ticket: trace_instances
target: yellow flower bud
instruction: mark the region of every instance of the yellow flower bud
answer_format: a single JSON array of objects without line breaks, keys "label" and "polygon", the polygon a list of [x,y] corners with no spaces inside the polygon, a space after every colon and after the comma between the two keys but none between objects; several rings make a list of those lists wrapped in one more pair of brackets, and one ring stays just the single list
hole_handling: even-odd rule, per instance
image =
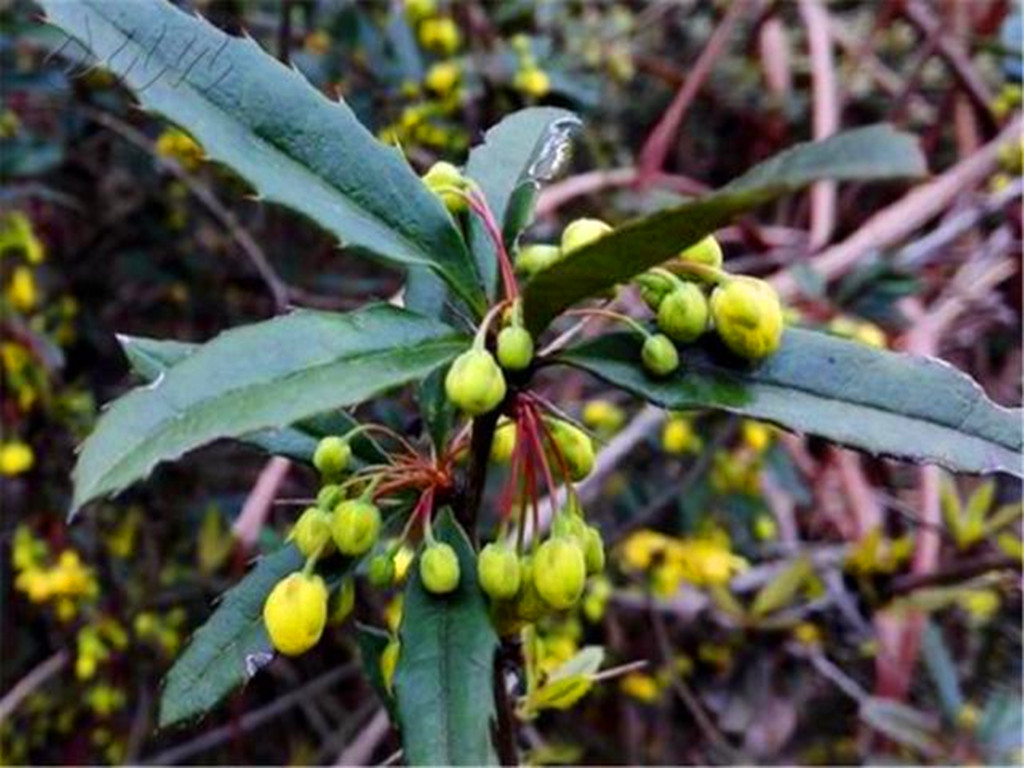
[{"label": "yellow flower bud", "polygon": [[437,5],[436,0],[405,0],[405,9],[410,21],[417,22],[436,14],[437,10]]},{"label": "yellow flower bud", "polygon": [[596,241],[613,231],[612,227],[603,221],[593,218],[579,218],[567,225],[562,234],[561,243],[561,250],[563,255],[567,255],[572,252]]},{"label": "yellow flower bud", "polygon": [[677,258],[682,260],[706,265],[715,268],[721,268],[723,261],[723,255],[721,247],[714,235],[708,235],[697,243],[681,251]]},{"label": "yellow flower bud", "polygon": [[576,541],[567,537],[556,537],[545,542],[538,548],[533,565],[533,578],[537,591],[546,603],[555,609],[564,610],[576,603],[582,594],[586,577],[586,566],[584,553]]},{"label": "yellow flower bud", "polygon": [[530,277],[548,268],[558,261],[562,253],[561,249],[557,246],[546,244],[533,244],[520,247],[515,260],[515,268],[520,272]]},{"label": "yellow flower bud", "polygon": [[592,526],[586,526],[584,533],[582,544],[584,549],[586,572],[588,576],[600,573],[605,569],[606,558],[602,536],[597,528]]},{"label": "yellow flower bud", "polygon": [[385,648],[380,657],[380,667],[386,690],[390,693],[392,689],[393,681],[401,650],[400,640],[392,639]]},{"label": "yellow flower bud", "polygon": [[313,464],[323,477],[333,479],[337,478],[344,473],[348,466],[351,458],[351,449],[348,443],[342,437],[330,436],[321,439],[318,443],[313,456]]},{"label": "yellow flower bud", "polygon": [[597,399],[589,401],[585,404],[581,414],[581,419],[586,426],[605,435],[613,434],[621,428],[626,418],[624,411],[618,405],[606,400]]},{"label": "yellow flower bud", "polygon": [[504,400],[506,393],[506,385],[503,374],[495,359],[488,351],[481,349],[471,349],[455,359],[445,379],[446,394],[449,400],[468,415],[475,416],[481,415],[494,409]]},{"label": "yellow flower bud", "polygon": [[529,332],[524,328],[516,326],[508,326],[499,333],[497,341],[497,358],[502,368],[512,371],[518,371],[526,369],[532,361],[534,353],[534,344],[533,339]]},{"label": "yellow flower bud", "polygon": [[485,546],[478,557],[478,576],[480,585],[484,592],[494,600],[511,600],[519,591],[521,583],[521,569],[519,559],[515,552],[507,545],[495,542]]},{"label": "yellow flower bud", "polygon": [[291,656],[300,655],[314,646],[321,637],[327,617],[328,591],[321,576],[296,572],[282,579],[273,589],[265,602],[263,612],[264,624],[273,645],[280,653]]},{"label": "yellow flower bud", "polygon": [[466,210],[467,202],[457,191],[465,191],[467,187],[467,181],[458,168],[448,162],[440,161],[433,164],[421,179],[425,185],[435,194],[439,196],[446,207],[454,215]]},{"label": "yellow flower bud", "polygon": [[[572,480],[578,482],[582,480],[589,475],[593,468],[594,462],[594,454],[593,443],[589,435],[571,423],[559,420],[551,420],[549,423],[551,435],[560,453]],[[560,466],[557,457],[555,463],[556,469]]]},{"label": "yellow flower bud", "polygon": [[332,535],[340,553],[350,556],[359,556],[370,550],[377,539],[381,524],[380,512],[375,505],[367,501],[356,499],[343,502],[334,510],[331,526]]},{"label": "yellow flower bud", "polygon": [[420,558],[420,574],[424,587],[430,592],[436,594],[447,594],[456,589],[459,583],[460,575],[460,567],[457,555],[452,547],[446,543],[438,542],[427,546]]},{"label": "yellow flower bud", "polygon": [[638,286],[641,297],[652,311],[657,312],[664,298],[675,289],[678,283],[668,275],[650,271],[636,277],[635,281]]},{"label": "yellow flower bud", "polygon": [[12,272],[11,281],[8,291],[8,298],[15,309],[21,312],[29,312],[37,305],[39,296],[34,276],[31,268],[19,264]]},{"label": "yellow flower bud", "polygon": [[491,446],[490,457],[491,461],[502,464],[507,463],[511,460],[516,446],[517,430],[515,423],[505,417],[500,417]]},{"label": "yellow flower bud", "polygon": [[301,553],[307,558],[317,554],[328,554],[333,547],[331,528],[331,514],[319,507],[314,506],[306,509],[296,523],[289,537],[294,542]]},{"label": "yellow flower bud", "polygon": [[641,351],[641,357],[643,365],[646,371],[656,377],[664,377],[674,372],[679,366],[678,352],[670,339],[662,334],[654,334],[646,338]]},{"label": "yellow flower bud", "polygon": [[661,301],[657,315],[657,327],[673,341],[679,343],[691,343],[702,335],[708,327],[709,311],[707,299],[698,285],[691,283],[683,283],[675,288]]},{"label": "yellow flower bud", "polygon": [[349,577],[343,580],[339,588],[332,598],[330,606],[330,613],[328,621],[333,625],[338,625],[344,622],[346,618],[350,615],[354,607],[355,597],[355,583],[353,578]]},{"label": "yellow flower bud", "polygon": [[548,609],[537,588],[535,576],[535,565],[533,559],[529,557],[523,557],[520,562],[521,579],[520,588],[515,605],[515,615],[521,622],[533,623],[542,617]]},{"label": "yellow flower bud", "polygon": [[777,350],[781,342],[783,326],[782,308],[777,293],[768,283],[760,279],[740,276],[732,278],[713,290],[710,304],[715,326],[724,343],[737,355],[754,360],[764,358]]},{"label": "yellow flower bud", "polygon": [[395,569],[393,557],[386,553],[380,553],[372,558],[369,565],[368,578],[372,585],[379,588],[385,588],[389,587],[393,584],[395,576]]}]

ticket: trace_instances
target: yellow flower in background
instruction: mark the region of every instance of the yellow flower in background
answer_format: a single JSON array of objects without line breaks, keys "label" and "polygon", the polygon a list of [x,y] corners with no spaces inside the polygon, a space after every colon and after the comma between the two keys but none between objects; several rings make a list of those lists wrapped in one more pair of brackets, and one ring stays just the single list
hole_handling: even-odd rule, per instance
[{"label": "yellow flower in background", "polygon": [[666,420],[662,430],[662,447],[665,452],[679,455],[689,453],[697,453],[703,448],[703,441],[693,428],[692,422],[687,416],[673,415]]},{"label": "yellow flower in background", "polygon": [[887,338],[883,330],[875,324],[868,321],[841,315],[836,317],[828,324],[827,329],[834,334],[875,348],[884,349],[888,346]]},{"label": "yellow flower in background", "polygon": [[625,567],[637,570],[645,570],[650,567],[655,558],[661,556],[672,543],[672,539],[666,535],[647,529],[643,529],[632,534],[624,541],[620,549],[622,562]]},{"label": "yellow flower in background", "polygon": [[910,534],[894,539],[884,539],[880,527],[876,527],[858,541],[846,559],[846,568],[855,574],[868,575],[875,573],[892,574],[908,560],[913,550],[914,540]]},{"label": "yellow flower in background", "polygon": [[757,453],[763,453],[771,444],[773,437],[773,429],[770,425],[760,422],[752,420],[743,420],[741,427],[741,435],[743,443],[752,450]]},{"label": "yellow flower in background", "polygon": [[444,56],[450,56],[458,49],[461,43],[461,34],[455,22],[449,18],[431,18],[423,21],[419,28],[418,37],[421,45],[426,49],[434,53]]},{"label": "yellow flower in background", "polygon": [[28,266],[20,265],[13,270],[10,284],[7,290],[7,297],[16,310],[24,313],[31,311],[38,302],[38,291],[33,272]]},{"label": "yellow flower in background", "polygon": [[804,645],[813,646],[820,644],[821,640],[821,632],[817,625],[810,622],[800,622],[793,630],[793,636],[796,641]]},{"label": "yellow flower in background", "polygon": [[650,675],[640,672],[632,672],[622,677],[619,683],[619,689],[623,694],[643,703],[654,703],[660,698],[662,689],[657,680]]},{"label": "yellow flower in background", "polygon": [[581,419],[585,426],[603,435],[611,435],[618,431],[626,420],[625,412],[617,405],[607,400],[595,399],[587,402],[582,410]]},{"label": "yellow flower in background", "polygon": [[187,133],[177,128],[167,128],[161,133],[156,142],[156,150],[158,155],[174,160],[187,170],[194,171],[201,165],[205,155],[201,146]]},{"label": "yellow flower in background", "polygon": [[749,565],[745,559],[732,553],[730,549],[712,541],[693,539],[681,543],[678,550],[679,561],[683,567],[683,578],[697,586],[711,586],[725,584],[737,574],[747,569]]},{"label": "yellow flower in background", "polygon": [[515,75],[513,85],[520,93],[535,99],[543,98],[550,92],[551,84],[549,75],[537,66],[533,65],[519,69]]},{"label": "yellow flower in background", "polygon": [[27,472],[34,466],[35,460],[34,454],[30,446],[20,441],[13,441],[0,444],[0,476],[16,476]]},{"label": "yellow flower in background", "polygon": [[324,55],[329,51],[331,42],[331,37],[325,30],[316,30],[307,35],[304,41],[304,47],[307,52],[316,55]]},{"label": "yellow flower in background", "polygon": [[451,92],[458,84],[461,78],[461,69],[458,63],[453,61],[434,63],[427,72],[424,79],[425,86],[430,90],[441,95],[445,95]]},{"label": "yellow flower in background", "polygon": [[9,253],[20,254],[30,265],[37,265],[45,259],[45,247],[34,231],[30,220],[25,214],[19,211],[14,211],[0,218],[0,257],[6,257]]}]

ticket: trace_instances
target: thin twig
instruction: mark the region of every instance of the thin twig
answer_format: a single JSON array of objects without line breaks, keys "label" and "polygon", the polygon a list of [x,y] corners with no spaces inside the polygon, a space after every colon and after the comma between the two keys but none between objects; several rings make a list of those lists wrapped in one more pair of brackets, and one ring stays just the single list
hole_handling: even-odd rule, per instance
[{"label": "thin twig", "polygon": [[52,677],[59,673],[68,663],[70,657],[67,649],[61,649],[35,667],[15,684],[0,700],[0,723],[4,723],[23,701]]},{"label": "thin twig", "polygon": [[357,738],[341,752],[333,764],[337,766],[363,766],[369,764],[370,759],[377,748],[390,732],[390,722],[387,712],[383,709],[379,709],[360,732]]}]

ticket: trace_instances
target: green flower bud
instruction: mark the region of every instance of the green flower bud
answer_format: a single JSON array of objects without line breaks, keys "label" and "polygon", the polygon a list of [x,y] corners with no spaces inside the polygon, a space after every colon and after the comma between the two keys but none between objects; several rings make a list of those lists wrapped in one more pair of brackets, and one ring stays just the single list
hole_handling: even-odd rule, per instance
[{"label": "green flower bud", "polygon": [[313,464],[323,478],[335,479],[342,475],[347,468],[351,458],[351,448],[343,438],[334,436],[322,438],[318,443],[313,458]]},{"label": "green flower bud", "polygon": [[536,553],[533,565],[533,578],[537,591],[546,603],[557,610],[566,610],[577,602],[583,591],[586,577],[586,565],[583,551],[576,541],[568,537],[554,537],[541,544]]},{"label": "green flower bud", "polygon": [[419,566],[420,574],[424,587],[430,592],[436,594],[447,594],[456,589],[459,583],[460,575],[460,567],[457,555],[450,545],[438,542],[427,546],[421,556]]},{"label": "green flower bud", "polygon": [[455,359],[445,379],[445,387],[448,400],[470,416],[478,416],[493,410],[504,400],[506,393],[506,383],[502,372],[494,358],[488,351],[481,349],[470,349]]},{"label": "green flower bud", "polygon": [[[593,468],[594,462],[594,456],[593,443],[588,434],[571,423],[559,420],[553,420],[549,422],[551,434],[564,460],[570,476],[573,481],[577,482],[589,475]],[[558,463],[556,458],[555,464],[557,468]]]},{"label": "green flower bud", "polygon": [[725,344],[737,355],[754,360],[764,358],[777,350],[781,342],[783,327],[783,313],[777,293],[766,281],[755,278],[742,276],[732,278],[714,289],[711,299],[711,310],[716,329]]},{"label": "green flower bud", "polygon": [[516,326],[508,326],[499,333],[497,341],[497,358],[502,368],[512,371],[518,371],[526,369],[531,363],[534,353],[534,344],[533,339],[529,332],[524,328]]},{"label": "green flower bud", "polygon": [[355,599],[355,584],[353,578],[349,577],[343,580],[337,591],[332,598],[330,608],[330,613],[328,618],[328,622],[333,625],[340,625],[351,613],[354,607]]},{"label": "green flower bud", "polygon": [[681,251],[677,258],[682,260],[706,265],[717,269],[722,267],[723,255],[722,250],[716,238],[712,235],[708,235],[697,243]]},{"label": "green flower bud", "polygon": [[341,502],[334,512],[332,522],[332,535],[338,549],[342,554],[350,556],[359,556],[370,550],[377,540],[381,525],[381,517],[378,508],[370,502],[358,499]]},{"label": "green flower bud", "polygon": [[674,372],[679,366],[678,352],[672,342],[667,336],[660,334],[653,334],[646,339],[641,350],[641,357],[644,368],[651,374],[658,377],[666,376]]},{"label": "green flower bud", "polygon": [[499,420],[492,442],[490,456],[492,462],[504,464],[510,461],[515,450],[517,434],[516,424],[503,415]]},{"label": "green flower bud", "polygon": [[401,651],[401,645],[399,639],[392,639],[386,646],[380,657],[379,661],[381,674],[387,691],[391,694],[394,677]]},{"label": "green flower bud", "polygon": [[531,557],[525,557],[520,560],[521,580],[520,589],[516,599],[515,608],[516,617],[522,622],[529,623],[535,622],[547,613],[548,607],[538,591],[536,586],[534,562]]},{"label": "green flower bud", "polygon": [[368,578],[371,584],[376,587],[382,589],[390,587],[394,583],[395,571],[394,561],[393,557],[386,553],[381,553],[374,556],[369,563]]},{"label": "green flower bud", "polygon": [[649,271],[638,276],[635,280],[638,286],[641,297],[652,311],[657,312],[663,299],[677,286],[678,282],[672,279],[667,275]]},{"label": "green flower bud", "polygon": [[583,547],[587,526],[581,517],[573,511],[570,511],[568,504],[566,508],[552,520],[551,532],[553,537],[568,537],[574,539]]},{"label": "green flower bud", "polygon": [[601,220],[593,218],[581,218],[573,221],[564,229],[561,240],[561,246],[562,256],[567,255],[573,251],[590,244],[613,231],[611,226]]},{"label": "green flower bud", "polygon": [[331,539],[331,517],[330,513],[316,506],[305,509],[293,528],[289,538],[295,542],[296,546],[303,555],[308,558],[318,553],[327,555],[333,548],[333,543]]},{"label": "green flower bud", "polygon": [[448,162],[438,161],[422,177],[423,182],[433,192],[439,196],[449,211],[454,214],[458,214],[466,209],[467,205],[465,198],[451,190],[466,190],[467,181],[458,168]]},{"label": "green flower bud", "polygon": [[263,606],[263,621],[269,637],[275,649],[285,655],[293,656],[302,654],[314,646],[321,637],[327,618],[328,593],[323,579],[317,575],[307,575],[301,572],[294,572],[278,582],[268,596]]},{"label": "green flower bud", "polygon": [[322,509],[331,512],[344,498],[344,493],[338,484],[328,484],[321,487],[316,498],[316,505]]},{"label": "green flower bud", "polygon": [[510,600],[518,593],[521,583],[521,569],[519,559],[513,549],[504,544],[495,542],[487,545],[482,549],[478,559],[478,576],[480,585],[484,592],[494,600]]},{"label": "green flower bud", "polygon": [[515,259],[515,269],[524,275],[531,277],[548,268],[558,261],[561,255],[561,250],[558,246],[546,244],[532,244],[520,248]]},{"label": "green flower bud", "polygon": [[599,531],[596,527],[590,526],[586,526],[583,539],[583,543],[586,571],[588,576],[603,572],[606,560],[603,540]]},{"label": "green flower bud", "polygon": [[697,339],[707,329],[709,314],[708,302],[699,286],[692,283],[683,283],[666,296],[658,309],[657,318],[658,328],[673,341],[679,343],[689,343]]}]

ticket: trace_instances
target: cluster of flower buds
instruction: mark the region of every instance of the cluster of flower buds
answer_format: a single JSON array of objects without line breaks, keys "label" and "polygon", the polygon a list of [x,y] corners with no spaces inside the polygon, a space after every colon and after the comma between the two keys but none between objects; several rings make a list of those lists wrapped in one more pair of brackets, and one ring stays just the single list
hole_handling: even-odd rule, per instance
[{"label": "cluster of flower buds", "polygon": [[642,352],[643,365],[652,375],[663,376],[672,373],[680,365],[676,345],[693,343],[709,330],[714,330],[729,349],[738,356],[751,360],[760,360],[775,352],[780,345],[783,327],[782,307],[776,291],[764,280],[747,276],[729,274],[722,269],[722,251],[716,239],[710,235],[684,251],[674,260],[640,275],[636,281],[643,299],[656,315],[656,323],[660,333],[647,335]]}]

